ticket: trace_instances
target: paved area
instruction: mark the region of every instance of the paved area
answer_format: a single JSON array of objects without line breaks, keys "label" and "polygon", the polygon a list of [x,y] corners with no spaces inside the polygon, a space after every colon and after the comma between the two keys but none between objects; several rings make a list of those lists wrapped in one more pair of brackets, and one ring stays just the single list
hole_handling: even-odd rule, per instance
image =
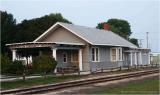
[{"label": "paved area", "polygon": [[[23,79],[22,78],[21,76],[12,76],[0,75],[0,82],[15,81],[19,79]],[[29,79],[41,77],[43,76],[37,76],[39,75],[35,76],[26,76],[26,79]]]}]

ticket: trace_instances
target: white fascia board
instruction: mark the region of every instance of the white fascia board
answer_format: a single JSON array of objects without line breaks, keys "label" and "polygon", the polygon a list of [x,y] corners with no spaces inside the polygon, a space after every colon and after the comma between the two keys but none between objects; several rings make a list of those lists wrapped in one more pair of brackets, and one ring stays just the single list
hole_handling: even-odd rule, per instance
[{"label": "white fascia board", "polygon": [[44,43],[49,44],[53,44],[51,43],[55,44],[52,42],[22,42],[20,43],[16,43],[6,44],[6,46],[15,45],[30,44],[42,44],[40,43],[44,44],[42,43],[46,44]]},{"label": "white fascia board", "polygon": [[55,27],[60,23],[58,22],[53,25],[47,30],[36,39],[32,42],[36,42],[48,33]]},{"label": "white fascia board", "polygon": [[107,44],[93,44],[91,45],[103,46],[111,46],[124,47],[129,47],[127,48],[137,49],[138,47],[127,46],[123,45],[119,45]]}]

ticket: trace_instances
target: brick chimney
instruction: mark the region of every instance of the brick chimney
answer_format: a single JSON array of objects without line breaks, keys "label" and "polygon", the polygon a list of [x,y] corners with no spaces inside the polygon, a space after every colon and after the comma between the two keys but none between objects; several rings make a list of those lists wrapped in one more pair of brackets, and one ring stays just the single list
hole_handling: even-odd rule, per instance
[{"label": "brick chimney", "polygon": [[109,24],[104,23],[103,26],[104,31],[105,30],[109,30],[110,26],[109,28]]}]

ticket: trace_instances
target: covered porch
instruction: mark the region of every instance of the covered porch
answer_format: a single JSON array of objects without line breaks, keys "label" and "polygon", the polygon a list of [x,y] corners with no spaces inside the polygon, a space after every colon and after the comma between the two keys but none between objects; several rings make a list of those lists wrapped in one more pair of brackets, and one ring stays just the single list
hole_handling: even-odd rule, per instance
[{"label": "covered porch", "polygon": [[[131,66],[144,65],[145,61],[144,63],[144,57],[143,59],[144,55],[143,57],[144,53],[144,52],[149,53],[150,49],[144,49],[138,48],[136,49],[132,49],[124,51],[124,64],[122,65],[127,66]],[[149,60],[146,61],[151,62]],[[146,58],[149,59],[151,58]],[[151,63],[146,63],[149,64]]]},{"label": "covered porch", "polygon": [[75,43],[70,43],[54,42],[55,43],[49,42],[25,42],[21,43],[17,43],[9,44],[5,45],[7,46],[11,49],[12,53],[12,61],[17,60],[22,60],[26,66],[27,65],[32,64],[33,58],[37,56],[43,55],[43,54],[51,56],[56,60],[58,64],[57,64],[56,68],[55,73],[60,72],[62,71],[59,71],[63,68],[73,68],[73,69],[82,71],[83,70],[82,61],[82,53],[84,45],[85,44]]}]

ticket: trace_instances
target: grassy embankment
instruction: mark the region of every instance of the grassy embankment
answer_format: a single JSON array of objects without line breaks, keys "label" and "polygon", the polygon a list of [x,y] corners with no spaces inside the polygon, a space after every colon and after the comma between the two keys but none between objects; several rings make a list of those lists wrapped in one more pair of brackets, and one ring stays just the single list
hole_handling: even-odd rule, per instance
[{"label": "grassy embankment", "polygon": [[7,82],[1,82],[1,89],[6,89],[21,88],[25,88],[26,87],[39,85],[48,84],[62,82],[70,80],[78,79],[82,77],[81,76],[75,75],[69,75],[71,76],[67,75],[65,76],[56,76],[58,77],[49,76],[46,78],[43,77],[39,78],[29,79],[25,81],[19,79],[19,80]]},{"label": "grassy embankment", "polygon": [[109,88],[98,89],[92,92],[92,93],[97,94],[158,94],[160,93],[159,89],[160,89],[159,87],[160,83],[159,85],[159,80],[157,79],[153,80],[146,80],[142,82],[133,83],[129,83],[124,86],[121,87]]}]

